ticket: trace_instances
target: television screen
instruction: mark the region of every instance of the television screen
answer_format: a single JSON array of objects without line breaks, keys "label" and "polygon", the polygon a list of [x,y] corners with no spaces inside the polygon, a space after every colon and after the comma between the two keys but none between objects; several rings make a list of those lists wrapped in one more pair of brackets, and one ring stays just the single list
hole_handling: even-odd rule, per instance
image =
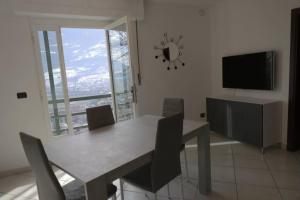
[{"label": "television screen", "polygon": [[264,52],[251,54],[223,57],[223,87],[226,88],[252,89],[261,90],[274,90],[274,81],[275,59],[275,52],[271,51],[269,52]]}]

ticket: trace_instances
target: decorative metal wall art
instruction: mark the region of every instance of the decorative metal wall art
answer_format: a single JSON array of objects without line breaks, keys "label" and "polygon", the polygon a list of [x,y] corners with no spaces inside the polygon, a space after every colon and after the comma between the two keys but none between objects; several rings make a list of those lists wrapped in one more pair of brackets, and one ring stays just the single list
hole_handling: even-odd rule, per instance
[{"label": "decorative metal wall art", "polygon": [[181,34],[177,40],[176,40],[173,38],[168,38],[168,34],[166,33],[164,33],[164,37],[162,42],[161,40],[160,46],[154,46],[154,49],[162,52],[154,57],[157,59],[158,59],[162,58],[162,62],[165,63],[167,62],[168,63],[167,68],[167,70],[171,70],[173,67],[176,71],[177,70],[179,66],[185,66],[185,63],[181,60],[182,52],[183,48],[184,50],[184,46],[179,44],[181,43],[180,42],[183,37]]}]

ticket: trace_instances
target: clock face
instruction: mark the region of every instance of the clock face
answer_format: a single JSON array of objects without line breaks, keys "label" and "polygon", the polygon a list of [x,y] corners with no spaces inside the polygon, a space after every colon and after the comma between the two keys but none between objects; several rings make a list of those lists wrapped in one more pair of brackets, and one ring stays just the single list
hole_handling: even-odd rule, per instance
[{"label": "clock face", "polygon": [[177,45],[172,42],[170,42],[166,44],[166,46],[163,51],[164,55],[167,59],[167,60],[171,61],[175,61],[178,58],[179,54],[179,50],[177,46]]},{"label": "clock face", "polygon": [[178,40],[176,41],[172,38],[169,40],[166,33],[164,35],[164,39],[165,40],[161,41],[161,47],[159,47],[155,46],[154,49],[156,50],[160,50],[161,52],[161,54],[154,57],[157,59],[162,58],[162,60],[165,64],[166,62],[168,63],[167,70],[169,70],[173,67],[176,71],[178,68],[178,66],[185,66],[185,63],[179,58],[182,56],[182,52],[180,51],[185,47],[181,46],[183,45],[179,46],[179,43],[182,38],[182,36],[179,36]]}]

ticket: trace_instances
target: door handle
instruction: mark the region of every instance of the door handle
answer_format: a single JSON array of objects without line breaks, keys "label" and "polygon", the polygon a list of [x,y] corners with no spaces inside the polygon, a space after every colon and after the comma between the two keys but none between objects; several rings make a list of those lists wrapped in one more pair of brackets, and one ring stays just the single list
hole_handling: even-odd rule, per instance
[{"label": "door handle", "polygon": [[137,103],[136,90],[135,84],[131,87],[131,91],[133,102],[133,103]]}]

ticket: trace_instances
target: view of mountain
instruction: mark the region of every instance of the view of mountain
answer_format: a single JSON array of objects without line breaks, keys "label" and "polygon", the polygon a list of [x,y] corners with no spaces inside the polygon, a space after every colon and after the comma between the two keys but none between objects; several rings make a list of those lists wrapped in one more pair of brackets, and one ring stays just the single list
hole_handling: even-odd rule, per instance
[{"label": "view of mountain", "polygon": [[65,28],[61,29],[66,72],[67,76],[69,97],[88,96],[103,94],[107,94],[111,93],[111,89],[110,82],[108,62],[106,42],[105,34],[105,30],[99,29],[83,29]]},{"label": "view of mountain", "polygon": [[[112,105],[111,90],[111,84],[108,60],[108,52],[105,30],[101,29],[62,28],[61,31],[63,54],[63,60],[60,60],[57,42],[56,31],[40,31],[38,32],[45,83],[49,104],[49,109],[53,130],[59,134],[63,130],[68,128],[66,120],[66,116],[64,100],[64,94],[61,73],[61,63],[64,62],[68,93],[70,100],[70,107],[72,115],[73,127],[80,127],[86,124],[86,117],[85,112],[86,108],[91,107],[108,104]],[[132,96],[130,92],[131,88],[131,74],[129,64],[127,33],[120,31],[110,31],[109,34],[111,51],[112,65],[116,98],[116,105],[118,120],[124,120],[132,117]],[[98,95],[110,95],[105,98],[99,98]],[[53,98],[55,98],[55,103],[53,103]],[[81,99],[85,97],[89,99]]]}]

